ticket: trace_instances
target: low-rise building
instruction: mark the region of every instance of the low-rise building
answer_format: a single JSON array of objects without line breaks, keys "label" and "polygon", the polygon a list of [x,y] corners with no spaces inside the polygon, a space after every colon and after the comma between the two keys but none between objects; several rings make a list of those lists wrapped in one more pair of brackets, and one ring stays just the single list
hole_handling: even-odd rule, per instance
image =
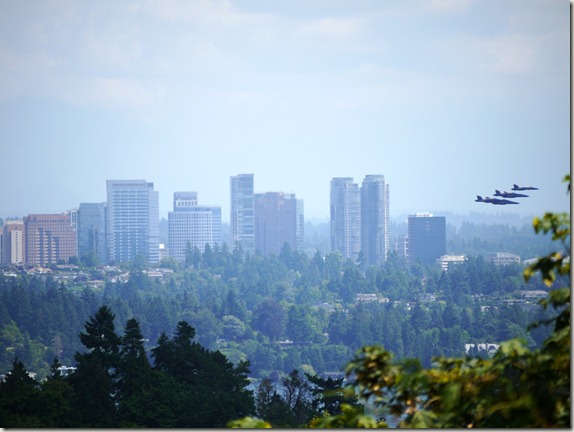
[{"label": "low-rise building", "polygon": [[385,297],[381,297],[380,295],[373,293],[363,294],[365,293],[358,293],[355,298],[355,302],[357,303],[370,302],[387,303],[391,300],[390,299]]},{"label": "low-rise building", "polygon": [[463,264],[467,259],[466,255],[442,255],[437,261],[443,271],[448,271],[449,267],[453,265],[456,265]]},{"label": "low-rise building", "polygon": [[485,256],[485,261],[494,263],[494,265],[499,266],[507,265],[511,264],[520,263],[521,259],[519,255],[514,254],[505,252],[498,252]]}]

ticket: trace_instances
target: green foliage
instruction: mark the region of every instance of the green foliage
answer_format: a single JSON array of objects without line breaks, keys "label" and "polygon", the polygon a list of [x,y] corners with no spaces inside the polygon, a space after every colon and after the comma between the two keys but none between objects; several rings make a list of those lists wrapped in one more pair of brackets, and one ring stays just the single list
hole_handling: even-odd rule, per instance
[{"label": "green foliage", "polygon": [[227,425],[228,428],[243,428],[248,429],[267,428],[271,428],[271,424],[263,420],[251,417],[244,417],[244,418],[237,420],[230,421]]},{"label": "green foliage", "polygon": [[547,213],[541,218],[535,218],[533,222],[533,226],[536,233],[552,233],[552,239],[555,241],[560,241],[564,247],[564,251],[557,251],[539,259],[533,264],[527,267],[524,272],[524,276],[527,281],[536,273],[539,272],[545,284],[549,287],[555,282],[557,274],[564,276],[570,274],[570,251],[569,247],[570,235],[570,216],[566,213],[557,214],[553,213]]}]

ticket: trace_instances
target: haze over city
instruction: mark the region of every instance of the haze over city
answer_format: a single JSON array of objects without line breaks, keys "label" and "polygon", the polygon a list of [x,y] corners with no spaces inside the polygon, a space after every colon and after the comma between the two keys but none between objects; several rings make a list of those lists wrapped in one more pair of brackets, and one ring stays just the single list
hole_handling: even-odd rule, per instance
[{"label": "haze over city", "polygon": [[[557,0],[483,1],[462,0],[340,1],[134,1],[112,2],[0,0],[0,140],[2,147],[0,178],[0,218],[35,213],[59,213],[85,202],[106,201],[106,179],[146,179],[159,191],[160,217],[171,210],[174,191],[197,191],[200,204],[221,205],[223,221],[229,220],[229,176],[253,172],[256,192],[278,191],[291,192],[304,201],[306,219],[329,217],[329,181],[334,177],[352,177],[359,184],[367,174],[383,174],[390,187],[390,215],[423,211],[541,214],[547,211],[568,211],[570,201],[561,179],[570,169],[570,2]],[[492,196],[495,189],[510,191],[513,184],[540,187],[517,206],[497,206],[475,202],[476,195]]]}]

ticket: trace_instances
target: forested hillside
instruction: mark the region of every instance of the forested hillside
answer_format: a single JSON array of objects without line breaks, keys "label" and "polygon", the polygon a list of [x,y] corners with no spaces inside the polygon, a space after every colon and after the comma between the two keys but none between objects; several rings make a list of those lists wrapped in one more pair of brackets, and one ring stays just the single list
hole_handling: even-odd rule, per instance
[{"label": "forested hillside", "polygon": [[[344,261],[337,252],[323,256],[318,252],[312,257],[285,248],[279,256],[244,255],[241,251],[229,251],[225,246],[220,249],[207,248],[203,254],[190,250],[184,266],[166,259],[161,278],[139,263],[125,269],[84,268],[82,273],[69,268],[42,275],[30,275],[21,269],[6,270],[0,277],[0,365],[7,372],[16,357],[41,378],[49,374],[49,365],[56,356],[63,365],[74,366],[74,352],[84,350],[78,336],[86,320],[104,304],[116,313],[116,326],[121,330],[130,318],[138,319],[148,352],[154,347],[162,332],[172,333],[179,321],[186,321],[195,328],[198,343],[210,350],[219,350],[235,364],[249,359],[252,377],[280,376],[296,369],[313,373],[340,372],[356,349],[369,344],[380,343],[400,357],[417,357],[426,365],[434,355],[464,355],[465,344],[494,343],[516,336],[525,337],[533,347],[545,337],[544,328],[527,335],[527,324],[542,318],[544,313],[533,298],[526,297],[530,291],[547,289],[539,280],[524,284],[521,265],[497,267],[478,256],[443,273],[436,267],[409,266],[392,254],[384,266],[363,271],[355,264]],[[90,280],[100,280],[100,284],[90,284]]]}]

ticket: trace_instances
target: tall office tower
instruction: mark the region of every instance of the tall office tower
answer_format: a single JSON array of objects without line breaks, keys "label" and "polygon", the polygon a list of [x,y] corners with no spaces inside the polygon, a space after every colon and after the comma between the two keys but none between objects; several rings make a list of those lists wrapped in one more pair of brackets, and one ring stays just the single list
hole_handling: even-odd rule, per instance
[{"label": "tall office tower", "polygon": [[358,258],[361,247],[360,206],[360,193],[358,185],[353,182],[353,178],[345,177],[347,178],[332,178],[330,186],[330,218],[331,240],[331,250],[340,252],[343,257],[354,260]]},{"label": "tall office tower", "polygon": [[361,249],[365,265],[380,265],[385,261],[389,251],[389,185],[385,183],[384,175],[367,175],[363,181],[361,189]]},{"label": "tall office tower", "polygon": [[185,261],[188,245],[192,248],[197,247],[202,253],[207,243],[212,247],[222,244],[221,208],[217,206],[198,206],[197,192],[174,192],[174,205],[173,212],[168,212],[168,252],[169,256],[180,262]]},{"label": "tall office tower", "polygon": [[297,250],[299,241],[302,243],[302,239],[298,238],[298,226],[299,222],[298,217],[298,211],[303,211],[298,206],[298,201],[294,194],[288,194],[281,192],[266,192],[268,193],[254,195],[255,211],[255,249],[264,255],[274,254],[278,256],[285,243],[289,244],[291,250]]},{"label": "tall office tower", "polygon": [[98,262],[102,264],[108,263],[109,259],[107,241],[107,203],[81,203],[77,212],[77,228],[78,253],[80,260],[87,256],[91,256],[96,257]]},{"label": "tall office tower", "polygon": [[157,263],[159,259],[159,215],[158,192],[153,190],[153,183],[142,180],[107,180],[108,234],[109,257],[112,262],[119,263],[132,261],[138,256],[142,257],[150,263]]},{"label": "tall office tower", "polygon": [[230,218],[231,238],[234,248],[236,243],[240,244],[244,252],[254,253],[255,249],[254,202],[254,178],[253,174],[240,174],[230,178],[231,211]]},{"label": "tall office tower", "polygon": [[24,218],[25,259],[25,263],[44,266],[54,264],[61,260],[66,261],[71,257],[77,256],[76,239],[76,233],[71,224],[69,215],[63,214],[32,214]]},{"label": "tall office tower", "polygon": [[2,232],[2,264],[21,264],[25,262],[25,251],[24,228],[24,222],[21,220],[5,220]]},{"label": "tall office tower", "polygon": [[408,216],[408,234],[407,255],[410,262],[420,261],[423,264],[434,264],[438,258],[446,254],[446,222],[445,217],[435,216],[429,213],[416,213],[418,214]]}]

